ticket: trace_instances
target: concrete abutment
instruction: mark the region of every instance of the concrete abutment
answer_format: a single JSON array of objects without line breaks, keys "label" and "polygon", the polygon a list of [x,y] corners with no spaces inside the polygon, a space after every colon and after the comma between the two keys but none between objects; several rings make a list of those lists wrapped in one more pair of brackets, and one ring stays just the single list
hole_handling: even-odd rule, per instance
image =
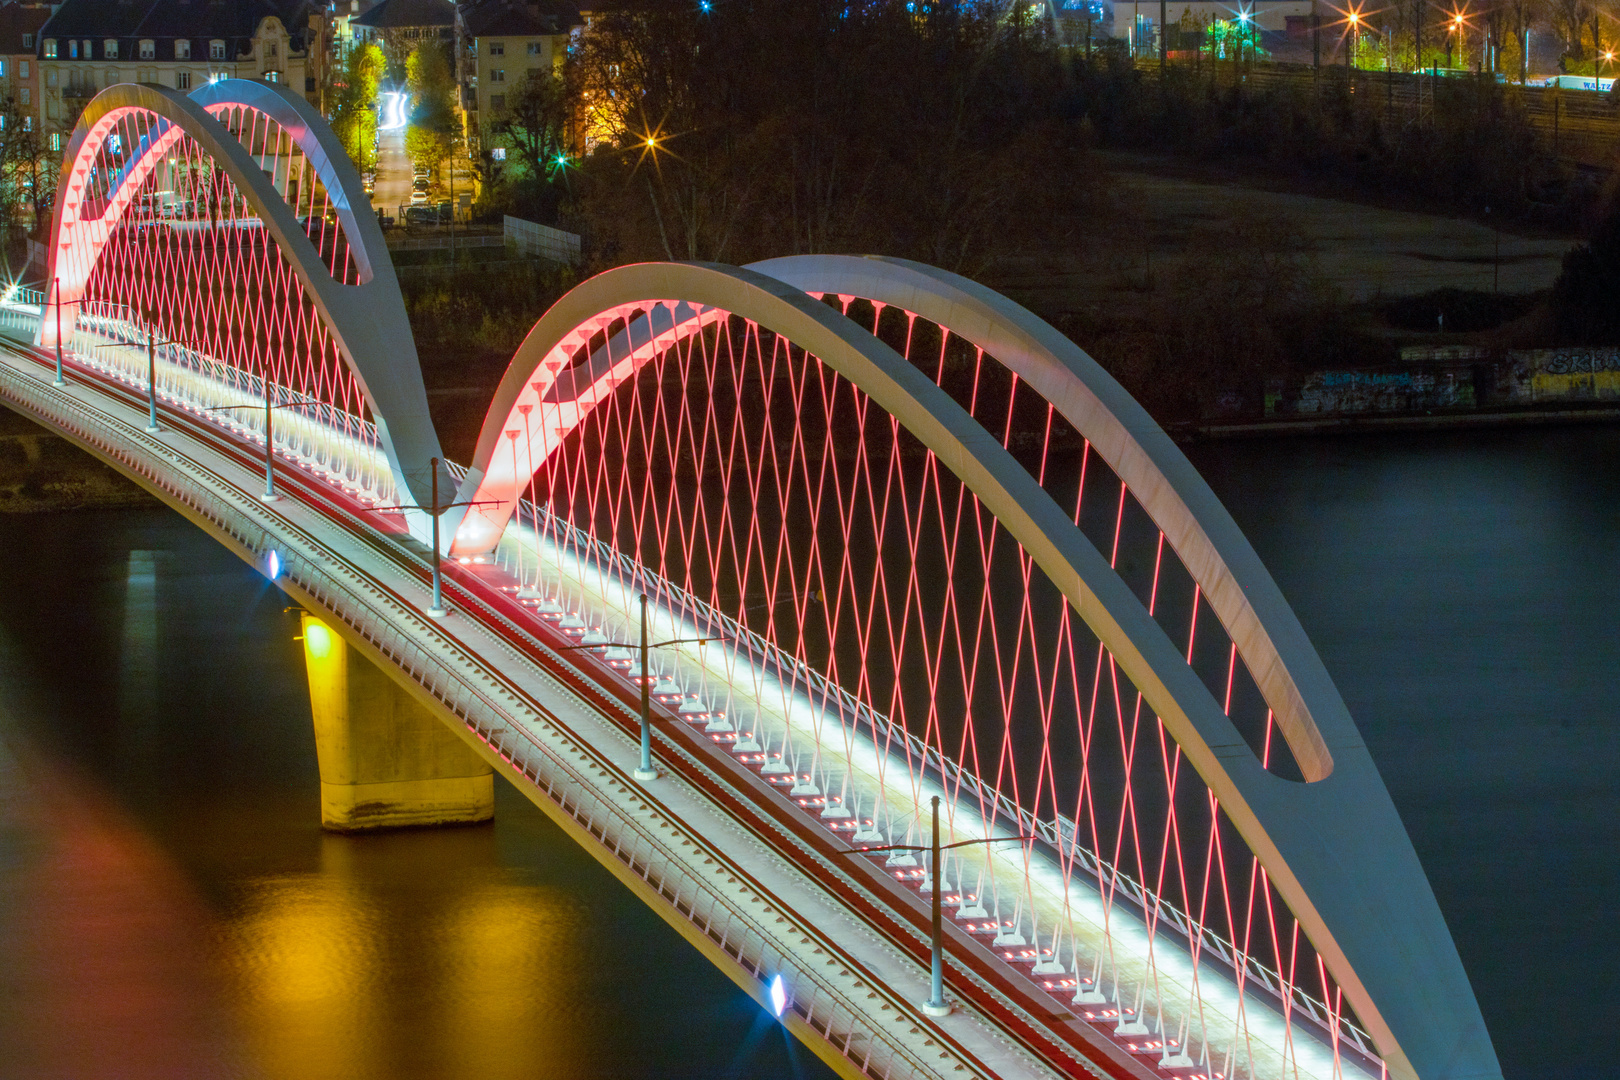
[{"label": "concrete abutment", "polygon": [[306,612],[302,616],[304,651],[321,779],[322,826],[337,831],[475,823],[493,817],[493,774],[489,766],[455,733],[322,621]]}]

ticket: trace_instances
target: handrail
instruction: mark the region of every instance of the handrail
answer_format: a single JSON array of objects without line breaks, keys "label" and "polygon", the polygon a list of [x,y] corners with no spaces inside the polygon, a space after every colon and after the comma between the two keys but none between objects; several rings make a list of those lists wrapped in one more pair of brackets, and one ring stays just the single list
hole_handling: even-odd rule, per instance
[{"label": "handrail", "polygon": [[[898,1070],[908,1075],[935,1074],[935,1068],[894,1043],[837,989],[825,984],[817,971],[771,948],[761,931],[751,930],[760,943],[732,937],[738,926],[750,927],[749,917],[684,867],[679,858],[630,815],[617,813],[595,790],[596,785],[560,756],[554,754],[510,711],[471,684],[479,666],[469,657],[461,656],[472,675],[456,672],[443,658],[407,637],[399,627],[423,623],[420,615],[378,588],[364,596],[339,579],[343,575],[364,583],[368,576],[307,532],[283,521],[280,527],[322,553],[314,558],[288,550],[282,574],[401,668],[508,761],[541,787],[540,774],[551,773],[545,785],[547,796],[612,851],[618,859],[677,907],[696,926],[700,921],[692,897],[708,898],[702,931],[732,958],[759,977],[767,970],[783,974],[794,987],[788,1007],[827,1038],[867,1075],[886,1080]],[[172,471],[160,476],[119,447],[89,430],[86,425],[105,422],[89,404],[23,384],[12,391],[43,413],[70,410],[84,419],[58,421],[165,489],[252,554],[258,554],[270,544],[268,531],[252,521],[254,503],[232,488],[229,499],[214,489],[214,479],[199,465],[139,433],[130,436],[171,468],[178,466],[190,483],[178,482]],[[491,724],[485,731],[473,715],[481,707],[538,753],[538,765],[525,756],[522,767]],[[636,859],[643,847],[659,852],[676,873],[661,873],[648,858]],[[830,951],[838,947],[811,926],[797,931],[818,936]],[[865,1037],[864,1055],[855,1044],[857,1034]],[[617,836],[629,832],[634,842],[626,846]],[[587,811],[586,798],[603,820]],[[564,743],[578,742],[559,732]]]},{"label": "handrail", "polygon": [[[679,601],[679,617],[691,618],[701,634],[712,634],[747,646],[750,661],[765,667],[782,685],[814,687],[814,693],[835,702],[836,716],[853,715],[856,726],[863,719],[875,743],[902,745],[909,761],[918,761],[942,780],[967,789],[995,812],[987,815],[986,830],[994,829],[998,813],[1014,823],[1017,834],[1038,836],[1062,860],[1069,851],[1083,871],[1096,880],[1098,889],[1123,890],[1146,918],[1165,919],[1192,946],[1209,949],[1235,973],[1240,967],[1254,977],[1276,998],[1291,997],[1324,1032],[1331,1032],[1332,1010],[1323,1002],[1191,916],[1078,841],[1078,824],[1062,814],[1051,820],[1039,818],[837,684],[723,612],[546,508],[520,498],[514,517],[520,526],[526,512],[538,537],[542,526],[553,530],[624,578],[649,583],[656,595]],[[1340,1015],[1335,1025],[1363,1054],[1376,1055],[1369,1035]],[[446,463],[458,482],[465,476],[465,467]]]}]

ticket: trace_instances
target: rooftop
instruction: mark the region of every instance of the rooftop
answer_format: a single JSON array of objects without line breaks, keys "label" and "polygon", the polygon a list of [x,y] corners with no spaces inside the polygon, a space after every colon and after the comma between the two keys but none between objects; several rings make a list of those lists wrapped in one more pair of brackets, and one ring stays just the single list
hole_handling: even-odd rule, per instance
[{"label": "rooftop", "polygon": [[467,35],[475,38],[532,35],[537,36],[565,34],[573,27],[584,25],[578,8],[561,0],[483,0],[462,6],[461,17]]},{"label": "rooftop", "polygon": [[35,38],[25,46],[23,40],[25,34],[36,34],[49,17],[50,9],[45,5],[29,5],[13,2],[0,5],[0,54],[9,55],[35,52]]},{"label": "rooftop", "polygon": [[308,23],[309,0],[65,0],[39,31],[41,37],[75,38],[162,39],[253,38],[264,18],[275,17],[294,35],[301,37]]},{"label": "rooftop", "polygon": [[392,29],[414,27],[452,27],[455,22],[456,8],[449,0],[382,0],[369,10],[353,19],[353,24],[378,29]]}]

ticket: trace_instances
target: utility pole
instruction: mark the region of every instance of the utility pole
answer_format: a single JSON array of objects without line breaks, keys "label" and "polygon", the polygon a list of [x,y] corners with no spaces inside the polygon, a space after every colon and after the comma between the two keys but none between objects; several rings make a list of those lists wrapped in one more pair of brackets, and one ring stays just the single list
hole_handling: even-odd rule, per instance
[{"label": "utility pole", "polygon": [[1031,835],[996,837],[963,841],[942,845],[940,834],[940,797],[936,795],[930,798],[932,813],[932,843],[927,847],[916,845],[891,845],[858,848],[836,854],[851,855],[899,851],[920,853],[931,852],[931,973],[929,998],[921,1004],[922,1011],[929,1016],[942,1017],[952,1012],[953,1006],[945,999],[943,983],[942,879],[942,852],[956,848],[1007,841],[1028,841],[1037,838]]},{"label": "utility pole", "polygon": [[442,600],[442,587],[439,494],[439,459],[433,456],[430,460],[431,474],[431,505],[430,514],[432,525],[432,596],[431,605],[427,613],[431,617],[442,617],[447,613]]},{"label": "utility pole", "polygon": [[1161,77],[1163,76],[1167,63],[1167,0],[1160,0],[1160,14],[1158,31],[1159,41],[1159,60]]},{"label": "utility pole", "polygon": [[[279,501],[280,497],[275,488],[274,479],[272,418],[274,409],[318,406],[323,403],[316,401],[291,401],[275,404],[273,394],[274,384],[267,376],[262,379],[265,396],[264,412],[265,450],[265,475],[266,489],[259,499],[267,503]],[[232,405],[213,407],[207,411],[227,411],[241,409],[257,409],[258,405]]]},{"label": "utility pole", "polygon": [[56,302],[55,307],[55,324],[56,332],[55,355],[55,377],[53,385],[60,387],[65,386],[65,382],[63,366],[63,350],[61,316],[60,276],[54,280]]},{"label": "utility pole", "polygon": [[146,431],[150,433],[157,433],[162,430],[158,424],[155,379],[155,329],[149,322],[147,349],[148,359],[149,421]]},{"label": "utility pole", "polygon": [[[636,779],[645,781],[659,778],[661,774],[651,760],[651,687],[653,679],[649,666],[651,650],[679,644],[702,644],[722,638],[714,635],[696,638],[678,638],[649,644],[648,597],[644,593],[639,595],[640,615],[640,761],[632,773]],[[606,643],[582,643],[560,647],[558,651],[593,650],[607,647]]]},{"label": "utility pole", "polygon": [[457,507],[466,507],[495,504],[499,500],[487,500],[456,502],[441,505],[439,495],[439,474],[442,458],[432,457],[428,460],[431,471],[431,507],[424,507],[418,504],[401,504],[367,507],[369,512],[383,512],[397,510],[426,510],[430,512],[432,549],[431,567],[432,575],[432,601],[427,613],[430,617],[440,618],[449,613],[443,604],[442,591],[442,565],[439,516],[445,510]]},{"label": "utility pole", "polygon": [[1313,40],[1313,55],[1314,77],[1319,85],[1321,69],[1321,37],[1320,33],[1321,21],[1318,9],[1318,0],[1312,0],[1311,17]]},{"label": "utility pole", "polygon": [[651,739],[650,690],[652,678],[649,663],[649,642],[647,609],[648,597],[644,592],[639,596],[640,616],[640,661],[641,667],[640,690],[640,763],[633,773],[636,779],[643,781],[657,779],[660,774],[653,766],[651,759]]}]

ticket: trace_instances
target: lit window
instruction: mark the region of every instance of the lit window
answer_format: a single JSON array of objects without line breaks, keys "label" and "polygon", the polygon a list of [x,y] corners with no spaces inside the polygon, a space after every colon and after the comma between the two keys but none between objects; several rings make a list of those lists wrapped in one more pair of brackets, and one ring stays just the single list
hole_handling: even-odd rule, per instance
[{"label": "lit window", "polygon": [[76,40],[70,40],[69,45],[69,58],[76,59],[79,57],[79,42]]},{"label": "lit window", "polygon": [[6,73],[5,68],[5,60],[2,58],[0,58],[0,77],[4,77]]},{"label": "lit window", "polygon": [[154,41],[148,39],[139,42],[139,58],[145,60],[155,59],[155,45]]},{"label": "lit window", "polygon": [[30,78],[31,66],[29,60],[21,60],[19,63],[19,77],[25,79]]},{"label": "lit window", "polygon": [[504,56],[504,41],[491,41],[489,45],[488,56]]},{"label": "lit window", "polygon": [[32,115],[25,115],[23,118],[23,127],[25,132],[32,132]]},{"label": "lit window", "polygon": [[176,89],[181,90],[189,90],[191,87],[191,72],[182,70],[176,72]]},{"label": "lit window", "polygon": [[210,41],[210,59],[215,60],[222,60],[226,59],[226,46],[223,40],[216,39]]},{"label": "lit window", "polygon": [[505,74],[504,69],[491,69],[489,77],[490,83],[501,83],[505,81]]},{"label": "lit window", "polygon": [[62,148],[62,137],[60,133],[52,133],[50,137],[50,147],[52,151],[60,151]]},{"label": "lit window", "polygon": [[107,136],[106,141],[106,146],[109,153],[116,154],[121,153],[121,136],[117,133],[112,133]]},{"label": "lit window", "polygon": [[279,82],[279,73],[272,71],[264,74],[264,81],[273,84]]},{"label": "lit window", "polygon": [[175,41],[175,58],[179,60],[189,60],[191,57],[191,43],[189,39],[183,39]]},{"label": "lit window", "polygon": [[506,147],[495,147],[491,149],[491,156],[494,161],[504,161],[506,158]]},{"label": "lit window", "polygon": [[114,59],[118,58],[118,42],[114,39],[104,39],[104,59]]},{"label": "lit window", "polygon": [[57,39],[47,39],[44,44],[44,58],[53,59],[57,58]]}]

